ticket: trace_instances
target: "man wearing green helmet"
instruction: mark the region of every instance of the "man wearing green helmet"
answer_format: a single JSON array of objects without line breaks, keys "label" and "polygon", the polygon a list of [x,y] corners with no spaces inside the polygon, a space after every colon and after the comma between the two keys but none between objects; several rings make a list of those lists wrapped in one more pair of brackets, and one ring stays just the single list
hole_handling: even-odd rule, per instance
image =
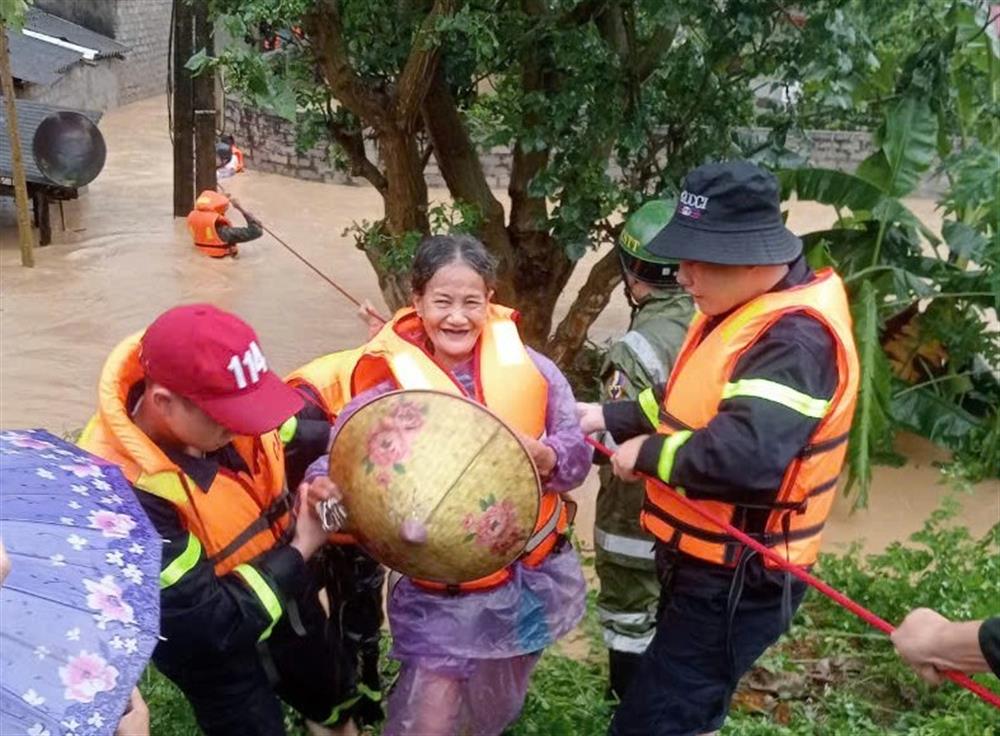
[{"label": "man wearing green helmet", "polygon": [[[609,348],[602,370],[603,400],[635,399],[642,390],[665,381],[682,343],[692,315],[692,299],[676,284],[677,263],[651,254],[645,246],[669,222],[674,210],[673,202],[651,201],[642,206],[627,221],[618,242],[626,296],[633,310],[629,331]],[[644,496],[643,483],[621,481],[604,465],[600,471],[601,484],[597,500],[595,531],[596,570],[600,580],[598,613],[609,654],[610,691],[622,699],[642,654],[653,637],[660,586],[654,564],[653,537],[640,529],[639,518]],[[609,435],[603,439],[615,447]]]}]

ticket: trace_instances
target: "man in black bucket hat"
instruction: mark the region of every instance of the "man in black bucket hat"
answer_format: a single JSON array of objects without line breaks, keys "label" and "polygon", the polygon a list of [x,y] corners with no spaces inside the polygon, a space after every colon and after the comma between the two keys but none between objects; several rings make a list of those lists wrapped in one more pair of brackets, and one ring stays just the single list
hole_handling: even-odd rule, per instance
[{"label": "man in black bucket hat", "polygon": [[776,178],[747,161],[703,165],[687,176],[672,220],[647,246],[654,255],[681,261],[678,281],[692,296],[698,308],[668,383],[641,393],[637,400],[578,406],[584,431],[607,429],[620,446],[611,460],[616,474],[627,480],[641,472],[670,486],[648,483],[640,520],[656,540],[656,565],[662,586],[657,631],[610,726],[613,736],[694,736],[722,728],[737,681],[786,629],[805,592],[803,585],[690,510],[678,497],[683,494],[757,539],[791,563],[807,567],[816,561],[822,527],[832,505],[856,398],[859,371],[844,283],[830,269],[814,274],[802,256],[802,242],[783,225]]}]

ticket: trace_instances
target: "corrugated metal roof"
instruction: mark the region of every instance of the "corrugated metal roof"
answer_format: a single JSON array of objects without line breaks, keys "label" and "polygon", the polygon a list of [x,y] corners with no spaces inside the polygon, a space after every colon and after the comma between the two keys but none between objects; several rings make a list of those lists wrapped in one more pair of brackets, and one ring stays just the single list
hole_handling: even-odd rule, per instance
[{"label": "corrugated metal roof", "polygon": [[36,39],[8,29],[6,33],[9,46],[12,76],[17,79],[34,84],[48,85],[58,80],[62,72],[82,59],[83,55],[79,52]]},{"label": "corrugated metal roof", "polygon": [[[101,113],[93,111],[77,110],[67,107],[50,105],[24,100],[16,100],[17,120],[27,181],[41,184],[58,185],[45,177],[38,168],[32,153],[32,144],[35,132],[46,116],[56,111],[70,111],[82,113],[96,124],[101,119]],[[0,130],[4,131],[0,138],[0,177],[10,178],[12,174],[12,154],[9,137],[6,133],[6,106],[0,103]]]},{"label": "corrugated metal roof", "polygon": [[96,59],[110,57],[123,57],[128,47],[108,37],[90,30],[86,28],[35,8],[28,8],[25,25],[26,29],[54,37],[61,40],[97,51]]}]

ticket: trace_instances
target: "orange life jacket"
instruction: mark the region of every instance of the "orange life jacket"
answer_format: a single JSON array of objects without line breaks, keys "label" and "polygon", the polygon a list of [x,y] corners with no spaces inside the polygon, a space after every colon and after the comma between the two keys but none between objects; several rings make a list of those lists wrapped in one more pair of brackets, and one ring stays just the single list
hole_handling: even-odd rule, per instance
[{"label": "orange life jacket", "polygon": [[303,389],[316,400],[317,405],[325,412],[328,421],[332,422],[351,398],[351,378],[357,362],[365,350],[362,347],[340,351],[322,356],[294,371],[286,377],[286,383],[295,388]]},{"label": "orange life jacket", "polygon": [[[534,364],[518,334],[515,311],[492,304],[474,355],[475,379],[475,400],[487,406],[512,427],[532,437],[539,437],[544,433],[549,383]],[[390,379],[403,389],[432,389],[464,396],[464,391],[449,372],[441,367],[422,345],[423,328],[419,317],[411,307],[399,311],[365,347],[352,375],[351,390],[355,396]],[[532,535],[519,561],[528,566],[538,566],[555,549],[571,521],[569,505],[556,493],[542,493],[538,519]],[[414,580],[418,585],[431,590],[457,593],[491,589],[508,581],[512,572],[507,568],[487,577],[453,586],[430,581]]]},{"label": "orange life jacket", "polygon": [[[325,414],[328,421],[332,424],[340,412],[351,398],[351,377],[356,364],[363,352],[363,348],[355,348],[325,355],[314,360],[289,374],[285,380],[290,386],[304,391]],[[354,537],[348,534],[334,533],[329,535],[330,542],[337,544],[356,544]]]},{"label": "orange life jacket", "polygon": [[[834,491],[844,460],[858,389],[859,367],[846,294],[842,280],[831,270],[824,269],[810,283],[782,291],[763,294],[740,307],[704,336],[707,318],[699,312],[690,327],[667,386],[658,431],[674,438],[677,447],[682,448],[686,434],[706,426],[718,414],[720,401],[731,395],[753,395],[778,401],[821,419],[804,449],[788,466],[774,500],[765,507],[769,511],[761,540],[794,564],[809,565],[816,561],[823,528],[834,500]],[[737,361],[782,316],[794,312],[806,314],[823,324],[835,339],[838,384],[830,402],[809,398],[796,391],[782,397],[781,386],[764,381],[729,382]],[[735,565],[741,545],[678,501],[676,492],[648,482],[641,520],[644,528],[669,546],[698,559],[726,566]],[[712,500],[698,503],[742,530],[750,506]]]},{"label": "orange life jacket", "polygon": [[237,254],[237,249],[235,245],[226,243],[219,237],[217,226],[230,226],[230,222],[224,215],[229,206],[229,199],[225,196],[211,190],[206,190],[199,195],[195,203],[195,209],[187,216],[187,223],[195,245],[204,253],[210,257],[219,258]]},{"label": "orange life jacket", "polygon": [[245,170],[244,161],[244,153],[236,146],[232,144],[231,149],[232,156],[235,160],[235,165],[234,169],[237,174]]},{"label": "orange life jacket", "polygon": [[128,480],[139,490],[162,498],[173,504],[187,530],[197,538],[218,575],[223,575],[269,550],[291,535],[290,497],[285,486],[283,449],[278,432],[273,431],[259,437],[238,437],[232,442],[249,469],[249,474],[220,468],[210,488],[204,491],[132,422],[126,404],[129,390],[144,378],[139,358],[140,333],[125,340],[114,349],[105,364],[99,384],[99,408],[78,441],[81,447],[120,466]]}]

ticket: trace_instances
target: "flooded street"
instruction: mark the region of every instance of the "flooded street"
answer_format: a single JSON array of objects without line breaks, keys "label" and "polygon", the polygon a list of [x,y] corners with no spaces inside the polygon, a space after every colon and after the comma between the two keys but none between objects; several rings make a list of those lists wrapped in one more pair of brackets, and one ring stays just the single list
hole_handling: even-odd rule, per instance
[{"label": "flooded street", "polygon": [[[20,268],[13,209],[6,199],[0,211],[0,427],[45,427],[58,434],[80,429],[95,408],[97,377],[107,354],[119,340],[149,323],[158,313],[180,302],[211,301],[242,316],[257,329],[273,370],[285,373],[318,355],[358,344],[366,334],[351,305],[269,236],[242,246],[239,260],[205,258],[191,245],[184,220],[172,218],[171,160],[165,97],[143,101],[108,113],[100,124],[108,146],[107,166],[80,199],[65,206],[67,231],[60,231],[58,211],[53,211],[53,245],[36,250],[36,268]],[[382,201],[374,189],[306,182],[252,171],[222,183],[242,204],[325,273],[384,311],[373,270],[343,230],[356,220],[378,218]],[[862,537],[873,550],[917,530],[942,493],[933,462],[943,457],[933,446],[906,437],[900,446],[913,461],[902,469],[878,469],[870,510],[850,516],[843,499],[830,521],[827,550]],[[1000,519],[1000,482],[981,483],[966,502],[965,521],[979,534]],[[795,231],[806,231],[829,225],[835,218],[831,209],[805,202],[792,207],[788,225]],[[598,344],[627,328],[628,309],[620,292],[591,331]],[[578,532],[587,544],[592,532],[594,479],[582,491]],[[929,199],[910,203],[925,223],[936,229],[941,221]],[[562,300],[563,310],[586,275],[580,268]],[[433,196],[443,200],[448,193],[438,190]],[[240,214],[233,213],[234,224],[242,224]]]}]

